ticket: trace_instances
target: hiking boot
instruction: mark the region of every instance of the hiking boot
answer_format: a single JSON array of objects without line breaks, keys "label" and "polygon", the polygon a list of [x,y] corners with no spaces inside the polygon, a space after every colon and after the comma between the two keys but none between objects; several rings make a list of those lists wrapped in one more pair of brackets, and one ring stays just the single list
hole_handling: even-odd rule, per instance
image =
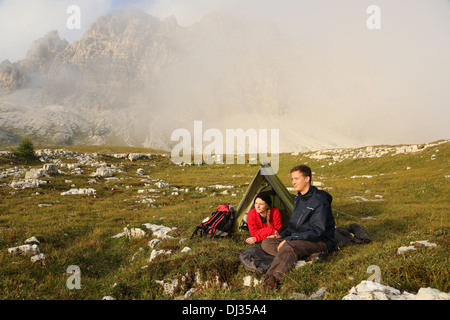
[{"label": "hiking boot", "polygon": [[318,252],[320,253],[314,253],[309,256],[306,260],[307,261],[312,261],[314,263],[318,263],[326,261],[327,257],[327,254],[323,252]]},{"label": "hiking boot", "polygon": [[270,290],[274,290],[278,289],[279,283],[277,279],[274,276],[266,274],[263,280],[263,282],[262,284],[264,288]]}]

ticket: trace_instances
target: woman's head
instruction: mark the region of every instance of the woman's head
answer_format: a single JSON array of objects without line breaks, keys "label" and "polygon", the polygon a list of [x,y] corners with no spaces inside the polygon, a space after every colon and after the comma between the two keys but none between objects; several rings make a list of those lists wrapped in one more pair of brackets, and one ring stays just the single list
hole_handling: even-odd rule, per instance
[{"label": "woman's head", "polygon": [[255,208],[258,213],[264,212],[270,209],[272,202],[270,196],[266,194],[259,193],[256,197],[254,203]]}]

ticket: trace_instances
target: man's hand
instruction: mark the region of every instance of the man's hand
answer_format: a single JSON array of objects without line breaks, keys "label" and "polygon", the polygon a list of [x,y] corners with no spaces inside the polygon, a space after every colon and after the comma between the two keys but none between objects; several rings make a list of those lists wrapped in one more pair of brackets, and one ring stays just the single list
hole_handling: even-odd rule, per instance
[{"label": "man's hand", "polygon": [[286,240],[284,240],[278,245],[277,250],[278,251],[280,251],[281,247],[286,243]]}]

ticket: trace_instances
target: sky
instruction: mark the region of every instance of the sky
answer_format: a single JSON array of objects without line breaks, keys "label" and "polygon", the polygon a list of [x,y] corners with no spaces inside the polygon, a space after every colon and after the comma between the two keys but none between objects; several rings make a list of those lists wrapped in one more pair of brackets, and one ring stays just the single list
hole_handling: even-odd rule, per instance
[{"label": "sky", "polygon": [[[371,122],[372,134],[389,137],[389,133],[376,129],[372,122],[390,124],[419,143],[438,138],[450,138],[450,89],[450,10],[450,0],[229,0],[132,0],[0,0],[0,61],[7,59],[13,62],[24,58],[32,42],[52,30],[58,30],[61,37],[71,42],[78,40],[94,21],[99,17],[127,7],[133,6],[161,19],[174,15],[180,24],[188,26],[199,20],[207,13],[222,10],[242,18],[271,21],[277,25],[282,33],[298,50],[304,69],[302,88],[311,104],[334,105],[340,98],[347,107],[325,109],[342,117],[365,116],[367,120],[359,123],[362,129]],[[80,29],[71,30],[65,25],[70,15],[66,12],[69,5],[78,5],[81,14]],[[380,29],[370,30],[366,24],[371,14],[366,11],[370,5],[377,5],[380,10]],[[361,96],[348,96],[345,85],[354,85],[362,82]],[[322,95],[321,89],[327,92],[327,98],[316,99]],[[368,92],[363,84],[371,84]],[[371,107],[361,107],[362,101]]]}]

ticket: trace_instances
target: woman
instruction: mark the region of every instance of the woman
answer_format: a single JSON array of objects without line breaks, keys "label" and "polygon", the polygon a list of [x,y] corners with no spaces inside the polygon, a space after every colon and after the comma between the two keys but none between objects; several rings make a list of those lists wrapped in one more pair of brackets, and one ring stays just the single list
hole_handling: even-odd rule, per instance
[{"label": "woman", "polygon": [[282,221],[281,214],[279,210],[271,207],[271,198],[266,194],[261,193],[256,196],[254,203],[254,208],[248,212],[247,221],[248,226],[251,236],[244,241],[249,244],[253,244],[261,241],[271,235],[277,235],[281,231],[282,225]]}]

